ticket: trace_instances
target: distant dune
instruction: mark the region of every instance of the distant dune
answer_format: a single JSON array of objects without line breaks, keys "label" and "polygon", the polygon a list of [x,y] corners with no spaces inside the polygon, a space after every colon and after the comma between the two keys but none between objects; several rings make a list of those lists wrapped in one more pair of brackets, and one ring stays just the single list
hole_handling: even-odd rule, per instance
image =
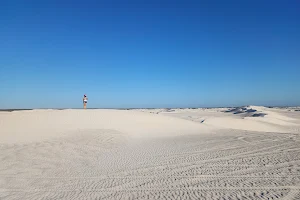
[{"label": "distant dune", "polygon": [[155,110],[140,109],[140,111],[154,113],[168,116],[172,116],[197,122],[200,122],[215,128],[220,129],[224,128],[229,129],[247,130],[265,132],[273,132],[288,133],[286,132],[299,133],[300,115],[294,115],[292,111],[296,111],[298,108],[269,108],[261,106],[244,106],[246,107],[228,108],[215,108],[207,109],[203,108],[193,109],[172,109],[171,111],[163,109],[153,109]]}]

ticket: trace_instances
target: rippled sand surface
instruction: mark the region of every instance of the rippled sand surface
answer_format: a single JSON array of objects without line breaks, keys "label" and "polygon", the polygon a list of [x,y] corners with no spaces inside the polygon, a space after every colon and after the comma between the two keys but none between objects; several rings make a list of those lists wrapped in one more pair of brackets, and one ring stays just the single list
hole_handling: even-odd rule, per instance
[{"label": "rippled sand surface", "polygon": [[[219,122],[215,124],[202,122],[203,118],[207,122],[211,116],[221,118],[230,118],[237,119],[236,115],[222,112],[218,110],[203,114],[204,110],[178,110],[172,114],[163,112],[155,113],[137,111],[95,110],[49,110],[6,112],[0,112],[0,199],[183,199],[300,199],[300,136],[297,132],[297,124],[298,116],[297,111],[279,111],[275,110],[266,112],[279,120],[296,124],[279,123],[273,127],[275,131],[254,131],[235,128],[221,127]],[[263,118],[256,123],[265,123]]]}]

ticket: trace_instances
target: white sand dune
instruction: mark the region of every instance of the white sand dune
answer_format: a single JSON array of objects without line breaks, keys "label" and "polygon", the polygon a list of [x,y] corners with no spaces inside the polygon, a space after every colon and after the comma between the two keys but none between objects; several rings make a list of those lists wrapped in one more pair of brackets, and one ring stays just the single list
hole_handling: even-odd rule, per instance
[{"label": "white sand dune", "polygon": [[135,111],[117,110],[102,110],[34,110],[26,111],[4,112],[0,112],[1,140],[3,142],[28,142],[37,141],[54,137],[59,137],[84,129],[111,129],[116,130],[127,136],[140,137],[160,137],[181,135],[187,132],[191,134],[194,133],[199,134],[199,131],[203,133],[208,133],[213,129],[199,124],[170,117],[164,116],[155,116],[147,113],[143,113]]},{"label": "white sand dune", "polygon": [[243,113],[237,114],[233,114],[233,112],[226,113],[225,111],[230,110],[227,108],[199,109],[172,109],[167,111],[164,109],[139,110],[145,112],[155,113],[167,116],[172,116],[180,118],[203,123],[215,128],[220,129],[224,128],[227,129],[231,129],[244,130],[264,132],[295,133],[299,133],[300,123],[300,112],[295,117],[295,114],[291,112],[285,111],[288,109],[278,109],[268,108],[260,106],[247,106],[246,109],[250,110],[251,109],[256,111],[252,114],[267,114],[263,117],[252,117],[243,115]]},{"label": "white sand dune", "polygon": [[[167,110],[163,109],[137,110],[41,110],[6,112],[0,112],[0,199],[140,199],[300,199],[300,113],[294,109],[267,108],[250,106],[244,109],[242,113],[234,114],[226,109],[179,109]],[[250,117],[260,113],[265,113],[265,117]]]}]

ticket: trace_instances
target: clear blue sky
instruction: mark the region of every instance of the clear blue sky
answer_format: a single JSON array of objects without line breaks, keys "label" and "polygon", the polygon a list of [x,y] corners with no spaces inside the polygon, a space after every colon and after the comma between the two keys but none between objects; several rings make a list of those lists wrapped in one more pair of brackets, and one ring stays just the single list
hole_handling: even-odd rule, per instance
[{"label": "clear blue sky", "polygon": [[275,1],[257,0],[186,1],[166,0],[136,1],[115,0],[99,1],[73,1],[54,0],[22,1],[11,0],[0,2],[0,94],[0,108],[73,108],[82,106],[82,97],[85,92],[89,98],[89,107],[176,107],[257,105],[300,105],[300,0]]}]

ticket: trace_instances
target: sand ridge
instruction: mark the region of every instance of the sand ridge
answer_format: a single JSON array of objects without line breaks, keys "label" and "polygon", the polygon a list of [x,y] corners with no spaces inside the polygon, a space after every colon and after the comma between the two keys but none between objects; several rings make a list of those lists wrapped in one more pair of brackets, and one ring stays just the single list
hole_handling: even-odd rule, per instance
[{"label": "sand ridge", "polygon": [[171,117],[165,116],[154,116],[148,113],[143,113],[135,111],[121,110],[97,110],[74,110],[70,109],[64,110],[50,110],[34,110],[10,112],[0,112],[1,141],[9,143],[38,141],[54,137],[60,137],[64,135],[71,134],[75,131],[87,129],[113,129],[134,137],[159,137],[180,135],[186,132],[199,134],[199,131],[203,133],[208,133],[213,129],[206,126],[202,126],[197,123],[185,121]]},{"label": "sand ridge", "polygon": [[217,129],[230,129],[245,130],[263,132],[296,133],[300,133],[300,115],[297,110],[297,108],[269,108],[261,106],[244,106],[246,107],[232,108],[215,108],[209,109],[205,108],[193,109],[139,109],[139,111],[152,113],[167,116],[171,116],[201,123],[208,125]]}]

